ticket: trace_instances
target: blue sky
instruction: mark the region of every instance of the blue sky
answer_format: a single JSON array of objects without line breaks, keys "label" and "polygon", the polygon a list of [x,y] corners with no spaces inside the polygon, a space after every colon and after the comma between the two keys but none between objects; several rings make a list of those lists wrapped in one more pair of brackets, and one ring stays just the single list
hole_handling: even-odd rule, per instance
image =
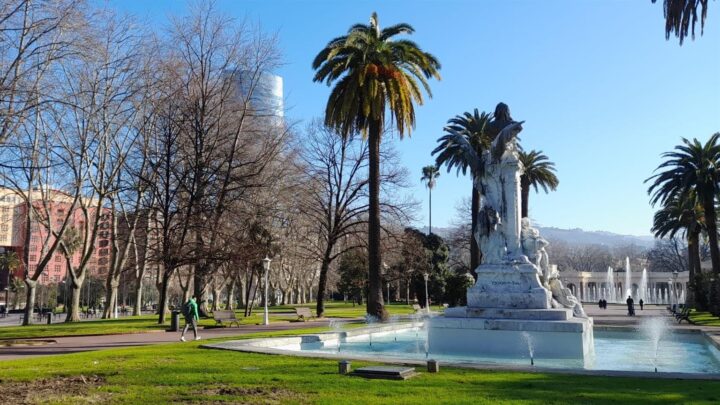
[{"label": "blue sky", "polygon": [[[680,46],[675,38],[665,41],[661,2],[596,0],[510,1],[319,1],[219,0],[216,5],[226,15],[258,22],[266,32],[277,32],[285,64],[277,73],[284,77],[287,117],[302,122],[322,114],[330,88],[312,81],[311,60],[330,39],[345,33],[351,24],[367,22],[372,11],[378,11],[381,26],[407,21],[417,30],[411,38],[442,62],[442,81],[431,83],[434,97],[417,110],[417,125],[412,137],[397,143],[404,163],[411,171],[415,185],[412,194],[424,203],[418,226],[427,221],[427,192],[419,181],[421,167],[434,162],[430,154],[448,118],[474,108],[491,112],[499,100],[508,103],[515,120],[526,120],[521,142],[526,149],[541,149],[556,163],[561,186],[551,194],[531,194],[530,216],[541,225],[642,235],[649,234],[653,212],[643,182],[660,162],[660,154],[679,143],[681,137],[706,139],[720,128],[720,2],[710,2],[705,34]],[[433,195],[433,226],[447,226],[455,214],[455,204],[470,193],[471,181],[443,171]],[[165,24],[168,15],[185,13],[186,3],[176,0],[115,0],[110,5],[159,26]]]}]

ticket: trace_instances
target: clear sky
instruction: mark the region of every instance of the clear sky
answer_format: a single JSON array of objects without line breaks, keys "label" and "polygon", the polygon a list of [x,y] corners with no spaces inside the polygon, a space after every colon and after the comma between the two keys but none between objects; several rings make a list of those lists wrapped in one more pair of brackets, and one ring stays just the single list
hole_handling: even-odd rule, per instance
[{"label": "clear sky", "polygon": [[[288,119],[305,121],[322,114],[330,88],[312,81],[311,60],[329,40],[345,33],[351,24],[368,22],[370,14],[377,10],[381,26],[407,21],[417,30],[411,39],[440,59],[442,82],[430,82],[435,96],[417,110],[417,125],[412,137],[397,143],[405,165],[409,168],[415,181],[414,196],[424,204],[419,226],[427,221],[427,192],[419,182],[421,167],[434,161],[430,154],[448,118],[474,108],[491,112],[499,100],[509,104],[514,119],[526,121],[521,139],[525,149],[541,149],[556,163],[561,186],[550,195],[531,193],[530,214],[541,225],[642,235],[648,235],[653,213],[643,182],[660,162],[660,154],[679,143],[681,137],[705,139],[720,129],[720,2],[710,2],[705,34],[680,46],[675,38],[665,41],[662,2],[597,0],[419,1],[321,1],[219,0],[216,6],[227,15],[260,23],[264,31],[277,33],[286,64],[276,73],[283,75]],[[443,171],[433,194],[433,226],[446,226],[453,219],[456,203],[470,193],[471,181]],[[167,14],[184,14],[187,4],[179,0],[114,0],[110,5],[161,27],[167,20]]]}]

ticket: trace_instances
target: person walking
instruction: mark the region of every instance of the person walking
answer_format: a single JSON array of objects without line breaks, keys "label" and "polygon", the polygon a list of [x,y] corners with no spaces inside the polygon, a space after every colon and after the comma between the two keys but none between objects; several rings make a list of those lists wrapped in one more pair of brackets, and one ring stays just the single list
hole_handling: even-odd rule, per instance
[{"label": "person walking", "polygon": [[639,300],[639,304],[641,311],[643,310],[644,302],[642,298]]},{"label": "person walking", "polygon": [[628,296],[626,302],[628,310],[628,316],[633,316],[635,315],[634,310],[634,301],[631,296]]},{"label": "person walking", "polygon": [[190,300],[183,305],[182,310],[183,314],[185,318],[185,326],[182,332],[180,340],[184,342],[186,340],[184,335],[190,327],[192,327],[194,335],[195,340],[200,340],[197,330],[197,323],[199,319],[197,303],[194,295]]}]

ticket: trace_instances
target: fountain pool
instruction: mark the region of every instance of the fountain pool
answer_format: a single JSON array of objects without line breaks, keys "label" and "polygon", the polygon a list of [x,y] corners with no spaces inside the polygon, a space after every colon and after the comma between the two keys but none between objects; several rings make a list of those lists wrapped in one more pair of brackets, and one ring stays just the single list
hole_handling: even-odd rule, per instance
[{"label": "fountain pool", "polygon": [[[343,332],[338,331],[304,336],[233,341],[207,345],[207,347],[233,350],[319,357],[395,361],[423,362],[430,358],[443,362],[461,365],[512,366],[530,366],[532,349],[526,355],[515,358],[491,357],[459,354],[450,355],[427,352],[427,331],[417,324],[398,324],[389,326],[365,328]],[[640,331],[610,331],[597,328],[594,333],[595,356],[583,365],[579,360],[534,358],[534,365],[543,368],[614,371],[653,372],[656,366],[658,372],[686,373],[720,376],[720,352],[702,333],[668,332],[658,342],[656,358],[654,342],[648,334]]]}]

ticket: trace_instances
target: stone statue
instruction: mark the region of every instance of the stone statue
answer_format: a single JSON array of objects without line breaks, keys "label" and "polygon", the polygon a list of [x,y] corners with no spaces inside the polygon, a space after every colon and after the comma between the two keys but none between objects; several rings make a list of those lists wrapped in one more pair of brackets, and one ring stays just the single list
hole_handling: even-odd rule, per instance
[{"label": "stone statue", "polygon": [[486,126],[485,130],[491,140],[495,140],[498,134],[508,125],[514,122],[510,114],[510,111],[508,105],[502,102],[501,102],[496,105],[495,111],[493,115],[493,118]]}]

